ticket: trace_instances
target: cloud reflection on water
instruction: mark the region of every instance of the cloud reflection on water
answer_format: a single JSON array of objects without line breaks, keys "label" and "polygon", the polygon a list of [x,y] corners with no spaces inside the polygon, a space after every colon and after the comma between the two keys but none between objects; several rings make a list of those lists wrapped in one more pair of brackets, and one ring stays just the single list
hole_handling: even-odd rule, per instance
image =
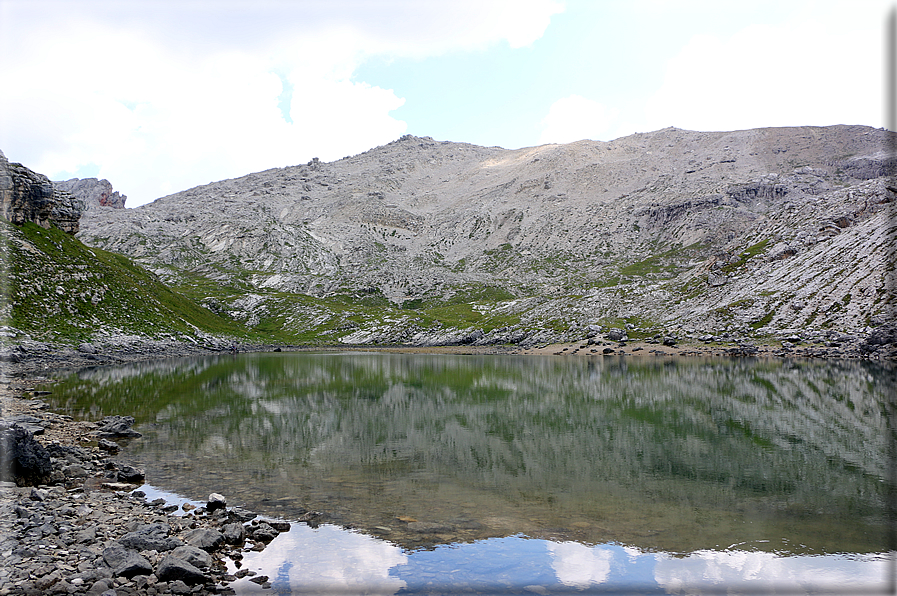
[{"label": "cloud reflection on water", "polygon": [[[886,554],[860,555],[782,556],[774,553],[733,550],[722,551],[700,550],[683,557],[663,552],[650,552],[615,544],[587,545],[575,542],[559,542],[515,536],[449,545],[418,551],[405,551],[389,542],[327,524],[315,529],[298,523],[287,533],[279,535],[264,551],[245,554],[242,567],[270,577],[274,594],[322,593],[390,595],[424,593],[532,593],[567,592],[580,594],[603,593],[615,587],[631,590],[634,586],[647,593],[727,594],[787,593],[791,594],[834,593],[858,589],[870,594],[885,593],[891,564]],[[233,585],[238,594],[268,593],[246,578]]]},{"label": "cloud reflection on water", "polygon": [[[267,575],[276,589],[292,588],[297,591],[323,593],[332,592],[343,594],[360,593],[394,594],[407,585],[404,580],[389,576],[391,568],[407,563],[408,557],[399,547],[366,535],[345,530],[337,526],[323,525],[315,529],[303,524],[294,524],[289,532],[279,535],[264,551],[245,553],[242,568],[256,571],[258,575]],[[264,591],[247,578],[234,583],[238,595],[256,592],[271,594],[270,590]]]}]

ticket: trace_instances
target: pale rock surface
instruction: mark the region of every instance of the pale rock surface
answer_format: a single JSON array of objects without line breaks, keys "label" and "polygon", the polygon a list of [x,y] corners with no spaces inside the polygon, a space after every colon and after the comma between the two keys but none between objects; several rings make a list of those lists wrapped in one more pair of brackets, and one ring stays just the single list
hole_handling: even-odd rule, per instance
[{"label": "pale rock surface", "polygon": [[[350,343],[390,342],[453,343],[500,341],[522,332],[529,342],[584,336],[591,324],[614,317],[637,317],[665,325],[678,325],[694,333],[816,327],[854,334],[868,333],[873,316],[892,316],[893,198],[886,179],[896,163],[887,148],[890,132],[862,126],[761,128],[734,132],[698,132],[669,128],[606,142],[590,141],[509,150],[409,136],[353,157],[264,171],[187,190],[130,210],[92,209],[83,214],[79,236],[86,243],[129,255],[168,281],[183,282],[198,274],[237,290],[229,300],[210,299],[209,304],[252,326],[281,308],[283,294],[383,296],[397,305],[420,297],[448,297],[473,283],[499,286],[517,297],[495,307],[523,321],[500,336],[470,337],[477,329],[420,328],[410,316],[360,323],[347,317],[333,339]],[[292,305],[282,324],[310,329],[338,315],[325,310]],[[557,332],[556,321],[563,320],[569,331]]]}]

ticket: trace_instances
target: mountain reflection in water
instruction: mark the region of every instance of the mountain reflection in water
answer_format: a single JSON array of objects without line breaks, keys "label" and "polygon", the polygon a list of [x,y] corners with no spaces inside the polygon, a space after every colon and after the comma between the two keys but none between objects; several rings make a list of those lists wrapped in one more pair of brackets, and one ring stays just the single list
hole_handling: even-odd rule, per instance
[{"label": "mountain reflection in water", "polygon": [[[76,417],[95,419],[111,414],[133,414],[144,437],[127,445],[123,458],[144,467],[152,484],[197,500],[218,491],[234,503],[266,515],[295,519],[309,510],[325,513],[324,521],[356,530],[300,527],[311,536],[338,531],[383,553],[388,575],[354,572],[368,584],[380,577],[385,592],[413,591],[427,573],[480,589],[482,582],[499,582],[501,574],[471,552],[523,551],[514,564],[527,571],[503,587],[511,590],[526,575],[532,591],[549,583],[575,590],[612,580],[673,592],[717,576],[716,586],[778,578],[789,585],[837,583],[856,569],[886,573],[890,524],[887,505],[894,489],[891,467],[893,368],[872,363],[703,359],[511,357],[365,353],[283,354],[206,357],[85,370],[54,385],[53,405]],[[261,553],[267,558],[282,547],[286,563],[299,556],[287,543],[296,538],[295,529]],[[427,571],[428,557],[448,560],[457,556],[456,573]]]}]

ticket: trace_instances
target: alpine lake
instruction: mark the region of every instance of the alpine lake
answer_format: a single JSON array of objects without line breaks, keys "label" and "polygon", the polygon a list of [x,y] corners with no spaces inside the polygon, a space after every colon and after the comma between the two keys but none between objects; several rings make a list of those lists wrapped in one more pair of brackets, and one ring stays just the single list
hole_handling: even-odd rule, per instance
[{"label": "alpine lake", "polygon": [[243,567],[271,577],[269,590],[241,578],[231,586],[240,594],[756,594],[879,594],[894,590],[895,367],[881,362],[604,356],[585,357],[417,354],[374,352],[290,352],[208,356],[82,370],[58,381],[49,400],[57,411],[92,421],[111,414],[133,415],[142,438],[122,442],[122,459],[146,470],[148,497],[202,503],[212,491],[225,495],[229,503],[271,518],[315,521],[295,524],[261,551],[244,553]]}]

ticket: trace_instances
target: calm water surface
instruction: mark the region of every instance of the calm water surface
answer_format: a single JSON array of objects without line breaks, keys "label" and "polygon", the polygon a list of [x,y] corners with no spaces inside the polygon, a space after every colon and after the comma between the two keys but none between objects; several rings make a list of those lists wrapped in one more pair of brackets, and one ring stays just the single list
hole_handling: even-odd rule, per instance
[{"label": "calm water surface", "polygon": [[[274,592],[468,593],[806,593],[885,592],[892,574],[893,526],[887,512],[895,489],[892,461],[894,369],[864,362],[473,356],[366,353],[282,354],[200,357],[81,371],[53,387],[55,406],[76,417],[94,419],[111,414],[133,414],[144,437],[128,443],[122,458],[144,467],[154,486],[184,499],[203,500],[211,491],[227,495],[229,503],[291,521],[310,511],[323,513],[315,527],[297,523],[262,552],[248,555],[243,564],[272,578]],[[258,587],[244,579],[234,587],[247,593]]]}]

